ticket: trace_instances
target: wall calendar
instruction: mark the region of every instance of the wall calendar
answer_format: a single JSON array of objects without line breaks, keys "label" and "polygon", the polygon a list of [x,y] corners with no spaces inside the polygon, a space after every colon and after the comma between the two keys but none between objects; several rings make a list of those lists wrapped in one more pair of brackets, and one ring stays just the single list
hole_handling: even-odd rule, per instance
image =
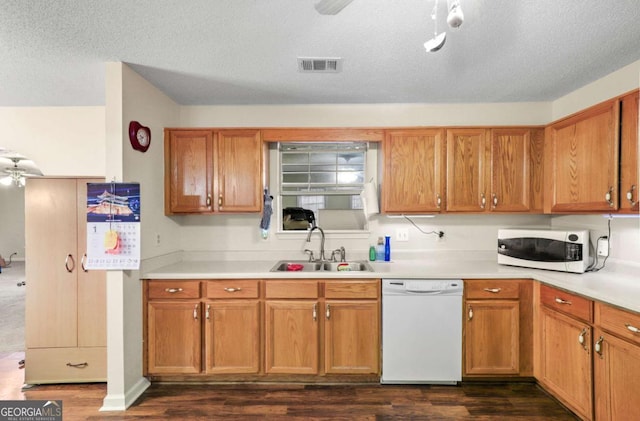
[{"label": "wall calendar", "polygon": [[140,183],[113,183],[89,183],[87,187],[87,258],[83,268],[89,270],[138,270],[140,262]]}]

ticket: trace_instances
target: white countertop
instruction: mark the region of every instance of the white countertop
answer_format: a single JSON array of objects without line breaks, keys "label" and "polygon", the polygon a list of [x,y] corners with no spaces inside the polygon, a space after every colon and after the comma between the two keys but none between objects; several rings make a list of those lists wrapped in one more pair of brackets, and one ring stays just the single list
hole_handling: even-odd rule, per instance
[{"label": "white countertop", "polygon": [[529,278],[594,299],[634,311],[640,312],[640,266],[618,264],[611,262],[601,271],[582,274],[576,274],[499,265],[495,260],[479,259],[435,259],[433,260],[403,260],[388,262],[370,262],[374,272],[269,272],[277,261],[245,261],[185,260],[158,268],[144,273],[141,279],[245,279],[249,278],[270,279],[332,279],[393,278],[490,279]]}]

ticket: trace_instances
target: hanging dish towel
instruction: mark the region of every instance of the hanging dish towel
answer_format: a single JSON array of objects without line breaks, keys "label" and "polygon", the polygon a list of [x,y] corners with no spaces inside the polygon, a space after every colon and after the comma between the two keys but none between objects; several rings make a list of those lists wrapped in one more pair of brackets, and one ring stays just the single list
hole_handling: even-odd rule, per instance
[{"label": "hanging dish towel", "polygon": [[263,213],[260,225],[262,236],[265,240],[267,238],[270,225],[271,216],[273,212],[272,205],[273,197],[269,193],[268,189],[265,189],[263,199],[264,204],[263,207]]}]

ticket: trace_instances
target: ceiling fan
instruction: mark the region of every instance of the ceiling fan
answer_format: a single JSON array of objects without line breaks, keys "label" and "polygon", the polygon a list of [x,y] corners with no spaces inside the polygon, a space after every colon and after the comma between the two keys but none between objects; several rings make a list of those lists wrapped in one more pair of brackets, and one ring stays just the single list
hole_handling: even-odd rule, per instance
[{"label": "ceiling fan", "polygon": [[343,9],[349,5],[353,0],[320,0],[315,4],[315,8],[317,12],[323,15],[335,15],[339,13]]},{"label": "ceiling fan", "polygon": [[[8,186],[14,184],[19,187],[25,186],[27,177],[33,177],[42,176],[42,173],[33,162],[25,157],[15,154],[17,155],[0,156],[0,168],[4,167],[0,175],[0,184]],[[2,173],[7,174],[2,177]]]}]

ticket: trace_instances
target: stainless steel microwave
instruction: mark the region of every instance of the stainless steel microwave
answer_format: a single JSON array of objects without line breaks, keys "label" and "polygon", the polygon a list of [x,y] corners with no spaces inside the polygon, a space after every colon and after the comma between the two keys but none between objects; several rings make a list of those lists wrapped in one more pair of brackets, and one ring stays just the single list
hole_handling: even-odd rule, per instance
[{"label": "stainless steel microwave", "polygon": [[589,265],[589,230],[581,230],[520,229],[498,229],[498,264],[579,273],[585,272]]}]

